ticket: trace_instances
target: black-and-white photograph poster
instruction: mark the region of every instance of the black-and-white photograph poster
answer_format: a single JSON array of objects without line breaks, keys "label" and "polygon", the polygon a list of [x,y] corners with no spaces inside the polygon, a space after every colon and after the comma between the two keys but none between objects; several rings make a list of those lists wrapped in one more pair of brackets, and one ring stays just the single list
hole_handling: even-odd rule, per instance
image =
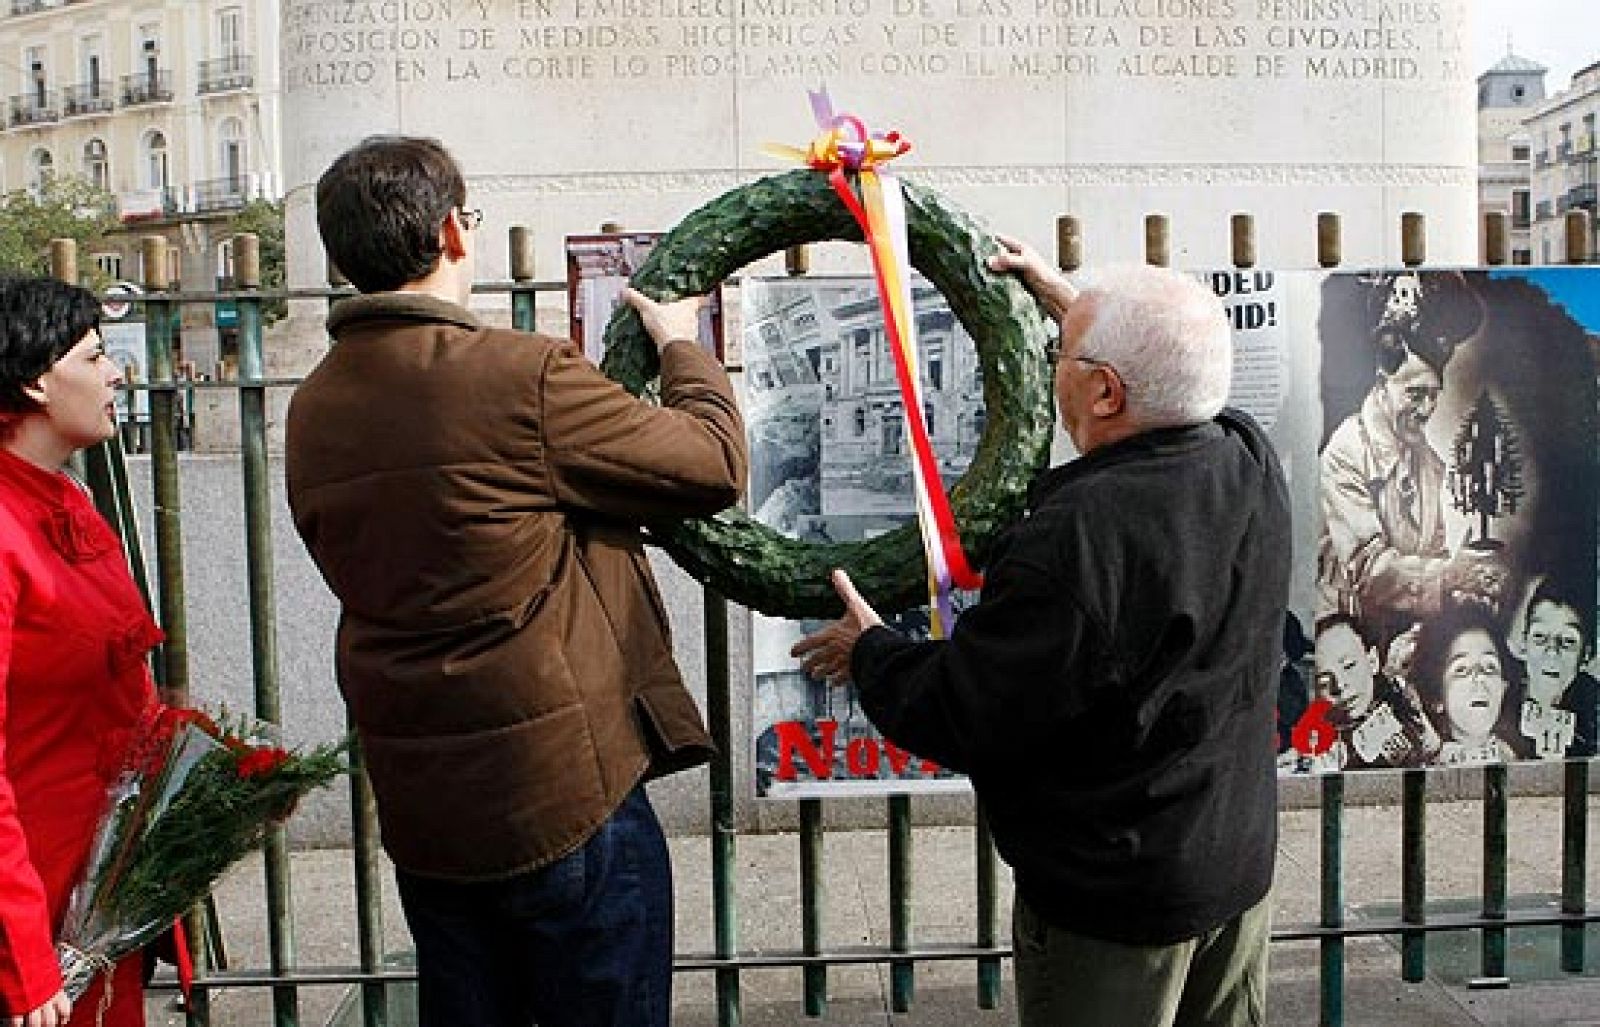
[{"label": "black-and-white photograph poster", "polygon": [[1464,764],[1594,756],[1600,687],[1595,678],[1597,498],[1596,351],[1600,341],[1600,279],[1591,268],[1492,271],[1394,271],[1329,275],[1322,279],[1314,331],[1320,375],[1320,436],[1315,483],[1314,595],[1284,625],[1285,660],[1280,695],[1280,763],[1286,773]]},{"label": "black-and-white photograph poster", "polygon": [[[876,286],[870,277],[747,278],[741,285],[744,367],[742,403],[751,440],[750,507],[757,520],[792,537],[822,541],[862,540],[896,528],[915,516],[909,436]],[[862,713],[852,687],[835,688],[803,674],[788,652],[794,642],[824,622],[779,620],[756,614],[753,622],[754,702],[753,724],[757,796],[790,798],[966,789],[965,779],[906,752],[883,739]],[[983,384],[975,348],[937,291],[921,280],[912,287],[926,423],[946,490],[964,473],[984,429]],[[930,622],[925,607],[890,618],[890,623],[916,637],[927,637]]]}]

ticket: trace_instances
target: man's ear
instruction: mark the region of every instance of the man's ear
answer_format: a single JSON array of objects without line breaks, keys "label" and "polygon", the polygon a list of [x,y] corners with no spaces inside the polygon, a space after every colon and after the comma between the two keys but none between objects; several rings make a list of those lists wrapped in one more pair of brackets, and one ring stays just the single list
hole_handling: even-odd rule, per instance
[{"label": "man's ear", "polygon": [[1099,382],[1091,407],[1092,412],[1098,417],[1113,417],[1121,413],[1126,407],[1126,396],[1125,387],[1119,374],[1109,367],[1101,365],[1095,369],[1099,372],[1095,376]]},{"label": "man's ear", "polygon": [[462,260],[468,253],[466,234],[460,220],[460,210],[452,209],[441,226],[440,232],[441,250],[444,257],[452,261]]}]

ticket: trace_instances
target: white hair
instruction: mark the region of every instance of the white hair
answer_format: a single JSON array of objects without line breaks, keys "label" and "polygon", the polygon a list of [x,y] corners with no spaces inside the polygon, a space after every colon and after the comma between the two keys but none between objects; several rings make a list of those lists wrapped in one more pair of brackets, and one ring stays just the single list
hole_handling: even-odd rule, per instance
[{"label": "white hair", "polygon": [[1153,428],[1209,421],[1221,410],[1229,393],[1232,370],[1232,332],[1222,303],[1212,290],[1192,276],[1169,269],[1142,265],[1116,265],[1085,272],[1079,276],[1080,301],[1091,300],[1088,325],[1082,333],[1080,354],[1110,363],[1124,383],[1129,413],[1140,427]]}]

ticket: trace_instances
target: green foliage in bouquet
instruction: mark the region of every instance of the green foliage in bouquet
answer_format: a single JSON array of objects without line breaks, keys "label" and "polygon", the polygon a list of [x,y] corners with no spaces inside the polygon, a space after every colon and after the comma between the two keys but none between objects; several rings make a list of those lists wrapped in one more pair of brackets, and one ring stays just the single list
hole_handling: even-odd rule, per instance
[{"label": "green foliage in bouquet", "polygon": [[108,908],[120,919],[175,918],[203,897],[226,869],[262,844],[269,826],[288,817],[302,795],[327,783],[347,769],[342,755],[343,745],[318,747],[301,753],[244,743],[239,735],[224,731],[216,746],[199,757],[180,790],[146,832]]},{"label": "green foliage in bouquet", "polygon": [[347,771],[346,741],[297,751],[281,748],[267,737],[270,725],[217,722],[202,712],[161,707],[147,720],[127,758],[126,767],[110,790],[108,809],[97,830],[83,875],[70,897],[57,948],[68,993],[76,1000],[97,974],[149,941],[202,899],[226,870],[262,843],[269,829],[289,816],[301,797]]}]

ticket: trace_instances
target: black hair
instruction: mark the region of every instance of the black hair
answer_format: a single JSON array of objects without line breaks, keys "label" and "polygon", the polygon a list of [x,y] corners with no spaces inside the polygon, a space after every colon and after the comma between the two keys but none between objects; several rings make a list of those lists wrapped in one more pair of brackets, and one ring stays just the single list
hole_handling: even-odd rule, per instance
[{"label": "black hair", "polygon": [[34,401],[24,392],[92,330],[99,328],[102,306],[89,290],[51,278],[0,274],[0,413],[26,413],[35,409]]},{"label": "black hair", "polygon": [[427,275],[436,267],[441,256],[440,229],[451,211],[464,205],[467,193],[461,171],[447,150],[435,139],[389,135],[371,136],[338,157],[318,181],[316,193],[318,229],[332,264],[363,293],[391,291]]},{"label": "black hair", "polygon": [[1514,665],[1498,620],[1482,605],[1475,603],[1464,603],[1449,606],[1434,618],[1426,622],[1419,633],[1413,663],[1413,682],[1426,710],[1432,712],[1443,709],[1445,693],[1443,679],[1447,651],[1452,643],[1470,631],[1481,630],[1491,639],[1501,664],[1502,675],[1509,690],[1514,680]]},{"label": "black hair", "polygon": [[1531,624],[1535,609],[1541,604],[1549,604],[1569,608],[1576,613],[1583,638],[1582,662],[1593,658],[1595,646],[1594,622],[1595,612],[1593,597],[1585,600],[1581,591],[1567,582],[1551,575],[1543,578],[1535,588],[1527,603],[1524,630],[1525,634]]},{"label": "black hair", "polygon": [[1340,625],[1348,626],[1358,639],[1364,650],[1373,648],[1375,644],[1368,628],[1348,612],[1336,611],[1317,618],[1314,624],[1314,637],[1318,638],[1331,629]]}]

